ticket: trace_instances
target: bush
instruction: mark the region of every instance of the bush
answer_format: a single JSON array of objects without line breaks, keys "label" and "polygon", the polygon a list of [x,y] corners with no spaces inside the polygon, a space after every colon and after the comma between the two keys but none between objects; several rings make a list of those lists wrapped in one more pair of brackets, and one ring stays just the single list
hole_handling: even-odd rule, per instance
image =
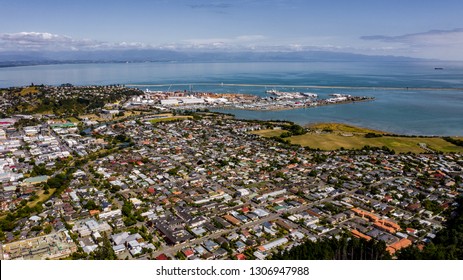
[{"label": "bush", "polygon": [[368,133],[363,137],[368,138],[378,138],[383,136],[381,134],[373,133]]}]

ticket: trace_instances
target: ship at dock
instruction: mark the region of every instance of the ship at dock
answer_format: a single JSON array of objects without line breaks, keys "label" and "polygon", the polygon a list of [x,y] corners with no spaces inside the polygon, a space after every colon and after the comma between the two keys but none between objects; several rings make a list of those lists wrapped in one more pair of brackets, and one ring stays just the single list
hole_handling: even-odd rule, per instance
[{"label": "ship at dock", "polygon": [[318,96],[318,94],[306,92],[287,92],[281,91],[274,89],[270,89],[272,90],[266,90],[265,93],[279,97],[277,98],[296,99],[300,99],[307,98],[316,99]]},{"label": "ship at dock", "polygon": [[318,94],[314,93],[306,92],[302,92],[301,94],[307,97],[315,99],[318,98]]}]

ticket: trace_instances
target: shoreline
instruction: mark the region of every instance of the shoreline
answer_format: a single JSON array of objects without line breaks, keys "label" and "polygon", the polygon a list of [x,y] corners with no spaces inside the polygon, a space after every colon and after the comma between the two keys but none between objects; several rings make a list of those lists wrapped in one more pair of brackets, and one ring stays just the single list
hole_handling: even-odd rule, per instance
[{"label": "shoreline", "polygon": [[[236,93],[215,94],[211,92],[204,92],[198,97],[210,100],[199,102],[202,104],[190,104],[186,107],[175,105],[160,108],[156,100],[167,98],[171,95],[175,96],[176,92],[155,96],[159,91],[144,91],[126,88],[135,92],[135,95],[131,95],[129,100],[124,99],[125,103],[112,105],[114,109],[118,109],[123,111],[134,109],[146,110],[153,109],[163,111],[167,109],[176,110],[202,110],[207,109],[218,112],[229,112],[240,118],[265,120],[272,119],[284,119],[295,122],[301,125],[310,125],[317,122],[342,122],[389,131],[395,134],[406,135],[449,136],[462,135],[461,126],[455,124],[454,119],[459,120],[458,114],[449,118],[450,122],[437,125],[431,122],[432,127],[428,129],[427,124],[421,121],[416,125],[398,121],[394,123],[390,120],[383,121],[379,119],[369,119],[367,114],[382,114],[377,110],[368,110],[369,107],[378,108],[375,103],[353,106],[335,107],[323,107],[330,105],[339,105],[373,100],[368,100],[342,101],[326,103],[313,101],[299,101],[291,99],[281,101],[273,97],[262,98],[262,102],[256,106],[251,105],[261,98],[255,95]],[[25,88],[2,89],[7,98],[5,102],[9,100],[14,103],[5,103],[5,106],[19,106],[15,98],[16,94],[33,101],[34,95],[22,95],[29,91]],[[78,94],[81,88],[83,93],[95,87],[69,86],[65,88],[74,95]],[[61,87],[45,86],[41,91],[54,93]],[[181,96],[176,99],[186,98],[197,102],[198,98],[190,97],[188,92],[181,92]],[[221,97],[220,99],[233,101],[234,105],[224,101],[210,101],[215,97]],[[120,86],[116,88],[109,88],[108,91],[119,90],[125,86]],[[314,107],[316,102],[319,109],[310,110],[306,108]],[[355,113],[351,119],[348,114],[338,113],[340,112]],[[58,115],[67,113],[61,110],[56,109]],[[29,107],[25,109],[35,111],[36,107]],[[359,115],[357,111],[366,112],[366,115]],[[47,115],[52,111],[39,111]],[[379,94],[375,101],[383,96]],[[451,110],[457,104],[452,104]],[[360,96],[366,95],[361,92]],[[62,98],[57,95],[57,99]]]}]

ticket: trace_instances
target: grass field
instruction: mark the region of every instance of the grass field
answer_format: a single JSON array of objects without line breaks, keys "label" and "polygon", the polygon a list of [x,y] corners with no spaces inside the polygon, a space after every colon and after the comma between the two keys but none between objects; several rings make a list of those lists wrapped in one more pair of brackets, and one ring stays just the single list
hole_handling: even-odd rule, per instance
[{"label": "grass field", "polygon": [[97,122],[107,121],[107,119],[102,118],[98,116],[95,114],[86,114],[84,115],[79,115],[79,118],[83,119],[87,119],[93,121],[99,121]]},{"label": "grass field", "polygon": [[312,130],[322,130],[339,131],[353,133],[363,133],[361,134],[372,133],[382,134],[386,133],[381,131],[365,128],[357,127],[345,124],[335,123],[317,123],[319,124],[310,125],[308,128]]},{"label": "grass field", "polygon": [[149,112],[134,111],[125,111],[124,114],[124,116],[120,116],[102,115],[102,117],[97,116],[96,114],[92,114],[80,115],[79,118],[83,119],[87,118],[92,121],[97,121],[102,122],[115,120],[119,120],[130,117],[137,116],[141,116],[147,114],[149,114]]},{"label": "grass field", "polygon": [[190,116],[172,116],[170,117],[164,117],[150,120],[150,122],[154,124],[154,123],[165,122],[177,120],[191,119],[194,117]]},{"label": "grass field", "polygon": [[122,116],[118,116],[114,115],[113,118],[113,120],[119,120],[124,119],[130,117],[138,116],[142,116],[146,114],[149,114],[149,112],[135,111],[124,111],[124,115]]},{"label": "grass field", "polygon": [[37,203],[44,203],[48,198],[52,196],[55,191],[55,189],[49,189],[49,194],[44,194],[44,190],[41,190],[37,192],[38,199],[37,199],[33,201],[28,202],[27,205],[32,208],[33,207],[37,205]]},{"label": "grass field", "polygon": [[[448,152],[463,152],[463,148],[452,144],[438,137],[433,138],[415,137],[403,137],[385,136],[373,138],[365,138],[366,133],[386,134],[383,132],[364,128],[360,128],[350,125],[331,123],[324,123],[310,126],[311,131],[331,131],[319,133],[315,132],[310,132],[304,135],[293,136],[288,138],[292,144],[299,144],[301,146],[324,150],[336,150],[341,148],[348,149],[359,149],[365,146],[377,147],[381,147],[385,146],[393,150],[398,153],[424,153],[429,151],[419,146],[422,143],[426,144],[426,147],[435,151]],[[285,130],[261,130],[251,133],[265,137],[279,136]]]},{"label": "grass field", "polygon": [[31,87],[27,87],[22,89],[20,93],[21,97],[22,96],[30,94],[38,93],[38,91],[35,86],[34,88],[33,86]]},{"label": "grass field", "polygon": [[79,123],[80,122],[77,118],[73,117],[71,117],[67,118],[68,121],[74,123]]},{"label": "grass field", "polygon": [[385,146],[399,153],[405,153],[409,152],[416,153],[422,153],[427,151],[419,146],[420,143],[425,143],[427,147],[435,151],[450,152],[463,152],[463,147],[459,147],[448,142],[440,138],[399,137],[386,136],[377,138],[366,138],[362,135],[355,135],[348,137],[333,133],[325,134],[308,133],[304,135],[290,137],[291,144],[299,144],[303,146],[308,146],[312,148],[318,148],[322,150],[334,150],[342,148],[349,149],[359,149],[366,145],[377,147]]},{"label": "grass field", "polygon": [[267,130],[252,131],[251,134],[255,134],[260,136],[267,137],[280,136],[283,132],[287,132],[287,130],[277,129],[265,129]]}]

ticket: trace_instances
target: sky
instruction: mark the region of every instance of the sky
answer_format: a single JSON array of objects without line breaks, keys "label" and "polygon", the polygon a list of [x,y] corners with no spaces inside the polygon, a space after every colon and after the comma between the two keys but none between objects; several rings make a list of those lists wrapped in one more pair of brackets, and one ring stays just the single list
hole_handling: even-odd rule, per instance
[{"label": "sky", "polygon": [[131,49],[143,49],[249,51],[284,51],[315,50],[345,52],[373,55],[388,55],[451,60],[463,60],[463,1],[459,0],[289,0],[86,0],[73,1],[53,0],[0,0],[0,52],[35,50],[41,51]]}]

